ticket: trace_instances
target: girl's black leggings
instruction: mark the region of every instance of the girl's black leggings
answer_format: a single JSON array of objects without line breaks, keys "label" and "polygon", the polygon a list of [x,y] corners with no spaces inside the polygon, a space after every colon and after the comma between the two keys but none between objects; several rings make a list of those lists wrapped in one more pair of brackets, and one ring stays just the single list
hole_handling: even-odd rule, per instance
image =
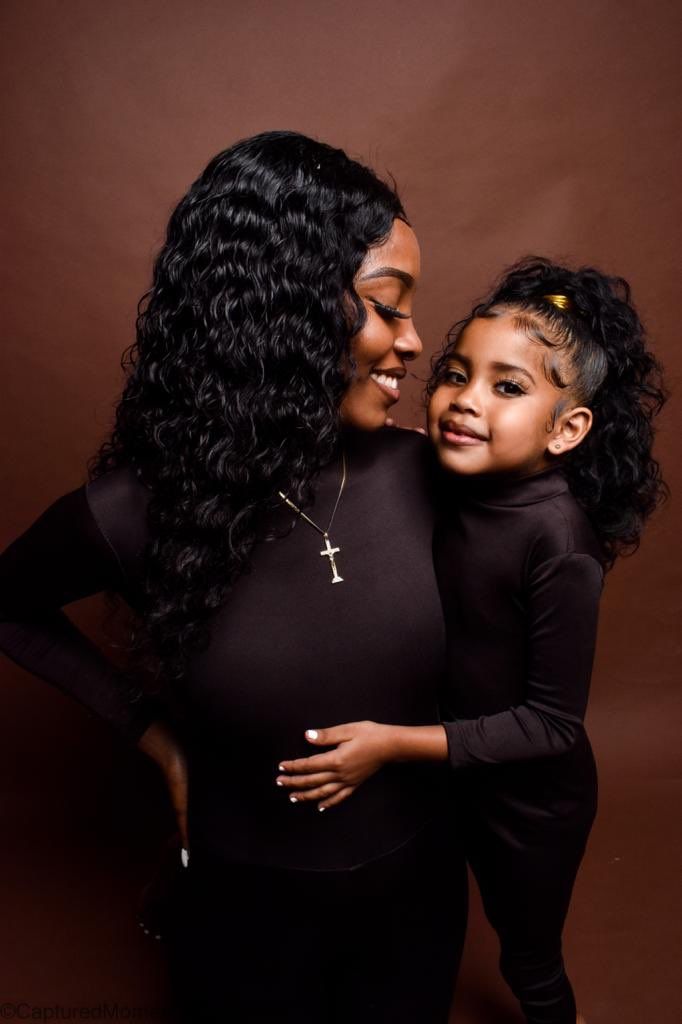
[{"label": "girl's black leggings", "polygon": [[498,821],[494,828],[467,823],[469,859],[480,890],[487,917],[497,933],[500,943],[500,966],[502,974],[520,1003],[528,1024],[576,1024],[576,1003],[572,987],[566,972],[562,951],[562,934],[576,876],[582,857],[596,806],[586,801],[582,820],[567,823],[553,835],[550,827],[546,842],[541,841],[542,828],[523,831],[510,818],[503,825]]},{"label": "girl's black leggings", "polygon": [[465,861],[451,816],[425,826],[416,836],[388,855],[346,871],[305,871],[266,866],[218,864],[192,856],[188,869],[181,875],[167,944],[172,985],[181,1022],[214,1021],[231,1024],[446,1024],[463,943],[467,910]]}]

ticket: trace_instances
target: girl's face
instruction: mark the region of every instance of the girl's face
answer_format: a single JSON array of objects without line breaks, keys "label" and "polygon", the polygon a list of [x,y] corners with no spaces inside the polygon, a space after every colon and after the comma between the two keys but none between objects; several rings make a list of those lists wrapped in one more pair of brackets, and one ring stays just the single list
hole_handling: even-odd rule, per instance
[{"label": "girl's face", "polygon": [[420,271],[420,250],[414,231],[401,220],[395,220],[390,234],[384,243],[369,250],[356,275],[354,286],[367,311],[367,318],[363,327],[352,339],[351,354],[355,362],[352,378],[340,407],[342,421],[348,425],[363,430],[374,430],[384,426],[390,408],[400,397],[400,382],[407,373],[407,363],[421,354],[423,346],[412,321],[412,303]]},{"label": "girl's face", "polygon": [[[546,376],[547,348],[540,343],[531,341],[524,331],[514,326],[512,312],[505,312],[493,318],[476,318],[465,328],[447,362],[444,377],[431,398],[428,411],[429,433],[443,468],[464,475],[499,473],[521,477],[539,472],[551,465],[551,457],[559,456],[579,444],[591,426],[591,414],[587,408],[572,408],[568,389],[559,390]],[[567,408],[556,411],[560,402],[566,402]]]}]

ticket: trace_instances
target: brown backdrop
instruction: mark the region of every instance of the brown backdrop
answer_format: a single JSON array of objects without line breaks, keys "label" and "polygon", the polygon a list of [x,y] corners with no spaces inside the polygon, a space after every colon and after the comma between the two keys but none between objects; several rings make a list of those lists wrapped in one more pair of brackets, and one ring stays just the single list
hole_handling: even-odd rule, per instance
[{"label": "brown backdrop", "polygon": [[[135,301],[145,289],[170,209],[212,155],[238,138],[273,126],[296,128],[332,142],[395,176],[423,248],[424,270],[416,321],[429,350],[504,264],[529,251],[591,262],[628,277],[673,386],[681,363],[678,349],[680,213],[679,6],[674,0],[579,0],[561,5],[539,0],[382,0],[375,2],[180,0],[5,0],[2,16],[5,56],[1,94],[10,146],[1,168],[8,259],[4,275],[3,545],[57,496],[84,481],[85,461],[105,432],[120,381],[119,354],[132,338]],[[104,1000],[134,1007],[163,1005],[167,991],[160,949],[131,923],[134,904],[160,839],[171,823],[156,770],[81,708],[3,659],[2,667],[2,876],[5,935],[11,922],[14,948],[0,960],[0,1001],[92,1006]],[[676,872],[680,852],[679,697],[673,665],[679,646],[679,545],[672,505],[653,522],[638,556],[616,567],[606,589],[589,725],[601,768],[601,811],[579,882],[567,932],[567,949],[581,1003],[591,1024],[679,1021],[673,993],[680,958]],[[496,975],[494,944],[476,905],[456,1016],[464,1024],[517,1020]],[[662,422],[659,451],[674,490],[674,404]],[[72,606],[77,620],[96,633],[99,601]],[[415,397],[401,407],[400,421],[409,424],[418,416]]]}]

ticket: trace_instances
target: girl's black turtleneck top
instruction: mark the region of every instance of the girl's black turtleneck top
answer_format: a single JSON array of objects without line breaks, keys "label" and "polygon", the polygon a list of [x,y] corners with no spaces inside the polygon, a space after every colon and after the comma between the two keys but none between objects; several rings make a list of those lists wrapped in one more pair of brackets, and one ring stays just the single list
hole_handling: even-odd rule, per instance
[{"label": "girl's black turtleneck top", "polygon": [[[413,431],[385,430],[346,438],[348,476],[330,534],[343,582],[333,585],[321,535],[288,510],[278,510],[294,527],[254,546],[250,571],[242,575],[210,622],[210,646],[191,658],[178,698],[182,712],[178,726],[189,760],[189,846],[223,859],[318,870],[346,869],[382,855],[404,843],[440,810],[447,772],[442,765],[393,764],[367,781],[350,799],[320,815],[314,803],[290,804],[287,791],[274,785],[279,761],[318,752],[304,740],[305,729],[367,719],[396,724],[428,724],[438,721],[438,687],[444,667],[445,642],[443,620],[432,559],[434,517],[428,444]],[[136,680],[113,664],[64,614],[63,605],[103,590],[117,591],[134,609],[139,601],[142,553],[149,536],[146,515],[150,492],[130,466],[118,467],[58,498],[0,556],[0,649],[20,665],[69,693],[134,744],[149,725],[158,708],[142,696]],[[341,466],[336,458],[318,476],[311,516],[326,527],[339,490]]]},{"label": "girl's black turtleneck top", "polygon": [[[456,768],[526,762],[540,758],[552,759],[584,745],[583,721],[586,709],[596,638],[599,602],[603,581],[603,552],[587,516],[572,495],[560,467],[518,480],[457,478],[436,535],[435,559],[448,633],[448,681],[442,709],[451,765]],[[486,777],[499,781],[501,776],[495,773]]]}]

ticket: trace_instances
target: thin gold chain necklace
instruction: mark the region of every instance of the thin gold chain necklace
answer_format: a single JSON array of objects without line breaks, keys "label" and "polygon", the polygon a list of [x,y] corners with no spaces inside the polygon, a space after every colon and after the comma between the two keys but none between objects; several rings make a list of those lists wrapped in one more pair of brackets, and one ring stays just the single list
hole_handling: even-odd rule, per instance
[{"label": "thin gold chain necklace", "polygon": [[332,545],[329,534],[346,482],[346,461],[345,452],[342,452],[342,477],[339,490],[327,528],[323,529],[316,523],[281,491],[278,492],[279,497],[306,522],[323,536],[325,543],[325,549],[320,552],[321,556],[328,558],[332,575],[332,584],[343,582],[343,578],[338,573],[334,556],[341,551],[340,547]]}]

